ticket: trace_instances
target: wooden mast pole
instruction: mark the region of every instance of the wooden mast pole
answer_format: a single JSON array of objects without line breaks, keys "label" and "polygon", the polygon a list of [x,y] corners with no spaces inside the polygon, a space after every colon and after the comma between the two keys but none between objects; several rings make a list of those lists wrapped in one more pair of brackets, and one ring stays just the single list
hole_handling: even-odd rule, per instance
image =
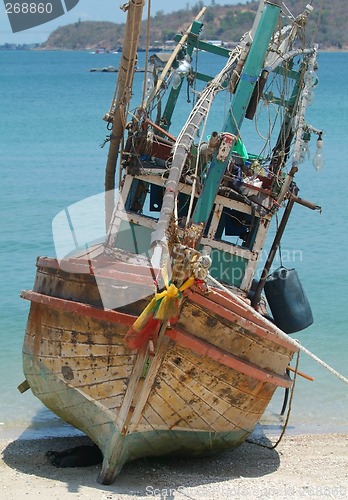
[{"label": "wooden mast pole", "polygon": [[105,212],[106,230],[108,230],[110,223],[114,206],[114,196],[116,167],[120,145],[122,141],[127,120],[127,112],[132,93],[131,92],[133,82],[134,72],[137,60],[137,53],[141,27],[143,8],[146,0],[129,0],[127,7],[128,9],[122,54],[120,62],[116,87],[115,96],[112,105],[110,114],[106,116],[106,120],[112,123],[111,136],[105,174]]},{"label": "wooden mast pole", "polygon": [[[188,38],[190,34],[192,29],[193,23],[192,23],[185,33],[182,36],[168,60],[156,84],[156,85],[148,99],[149,104],[155,97],[159,91],[167,75],[170,70],[175,59],[181,49]],[[194,20],[194,21],[198,21],[204,14],[206,10],[206,7],[203,7]]]}]

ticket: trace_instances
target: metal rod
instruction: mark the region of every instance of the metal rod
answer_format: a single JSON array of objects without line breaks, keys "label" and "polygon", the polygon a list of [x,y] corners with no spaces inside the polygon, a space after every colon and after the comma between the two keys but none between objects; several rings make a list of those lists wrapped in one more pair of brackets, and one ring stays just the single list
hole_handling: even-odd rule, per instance
[{"label": "metal rod", "polygon": [[295,201],[293,198],[290,198],[288,202],[280,224],[276,234],[271,248],[269,253],[259,281],[253,297],[251,301],[251,305],[256,309],[258,305],[261,295],[263,289],[268,275],[277,251],[279,247],[280,243],[282,237]]}]

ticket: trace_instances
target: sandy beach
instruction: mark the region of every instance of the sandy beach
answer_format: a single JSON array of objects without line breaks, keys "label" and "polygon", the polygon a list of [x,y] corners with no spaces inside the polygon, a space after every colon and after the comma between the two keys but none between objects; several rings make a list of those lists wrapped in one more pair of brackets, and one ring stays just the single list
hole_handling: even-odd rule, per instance
[{"label": "sandy beach", "polygon": [[60,450],[86,443],[86,437],[71,437],[30,440],[1,440],[2,458],[0,468],[1,496],[2,500],[27,499],[57,499],[75,498],[100,500],[153,498],[164,499],[244,499],[248,498],[287,499],[348,498],[348,434],[319,435],[285,436],[275,451],[249,442],[245,443],[238,449],[214,456],[194,459],[176,458],[147,458],[127,464],[113,485],[107,486],[101,485],[96,482],[100,466],[71,469],[58,469],[51,465],[45,455],[47,450]]}]

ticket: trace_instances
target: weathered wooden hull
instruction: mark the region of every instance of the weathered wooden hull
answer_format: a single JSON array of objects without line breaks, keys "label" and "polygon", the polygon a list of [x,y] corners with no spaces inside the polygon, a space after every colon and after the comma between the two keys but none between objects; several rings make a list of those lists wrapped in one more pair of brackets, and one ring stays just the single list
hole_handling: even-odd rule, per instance
[{"label": "weathered wooden hull", "polygon": [[[99,480],[104,483],[111,483],[125,462],[144,456],[172,453],[201,454],[237,447],[248,437],[261,417],[277,387],[290,387],[291,381],[284,373],[296,349],[292,345],[276,335],[276,329],[257,315],[250,306],[214,290],[206,294],[197,289],[186,290],[178,322],[171,327],[162,327],[153,357],[144,348],[138,353],[128,348],[124,340],[126,333],[149,300],[145,298],[116,310],[102,308],[99,290],[94,274],[87,272],[85,264],[73,260],[69,270],[62,271],[55,259],[39,259],[35,286],[33,291],[22,293],[23,297],[31,301],[31,306],[23,350],[24,373],[33,393],[49,408],[63,419],[88,435],[102,449],[104,460]],[[131,287],[143,287],[143,296],[152,296],[154,287],[153,282],[140,267],[120,263],[115,265],[111,274],[109,265],[103,268],[111,289],[127,294]]]}]

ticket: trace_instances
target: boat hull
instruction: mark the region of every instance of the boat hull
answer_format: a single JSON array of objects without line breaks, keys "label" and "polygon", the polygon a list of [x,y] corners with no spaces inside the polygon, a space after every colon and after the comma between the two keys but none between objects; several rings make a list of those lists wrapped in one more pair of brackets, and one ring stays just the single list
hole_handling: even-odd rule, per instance
[{"label": "boat hull", "polygon": [[24,373],[32,391],[46,406],[64,420],[87,434],[101,449],[104,459],[99,481],[107,485],[113,481],[125,462],[141,457],[176,453],[199,455],[237,447],[250,435],[264,412],[277,387],[290,387],[291,381],[284,373],[296,349],[277,335],[268,322],[262,320],[247,303],[227,296],[216,290],[205,293],[197,287],[186,291],[178,320],[173,326],[163,325],[152,354],[147,346],[137,352],[126,346],[125,335],[151,297],[154,285],[141,266],[113,262],[113,277],[108,274],[110,266],[104,266],[104,279],[110,281],[109,286],[127,295],[139,277],[145,298],[115,310],[103,308],[96,277],[77,260],[71,262],[70,270],[61,270],[55,259],[39,259],[34,290],[21,293],[31,304],[23,349]]}]

